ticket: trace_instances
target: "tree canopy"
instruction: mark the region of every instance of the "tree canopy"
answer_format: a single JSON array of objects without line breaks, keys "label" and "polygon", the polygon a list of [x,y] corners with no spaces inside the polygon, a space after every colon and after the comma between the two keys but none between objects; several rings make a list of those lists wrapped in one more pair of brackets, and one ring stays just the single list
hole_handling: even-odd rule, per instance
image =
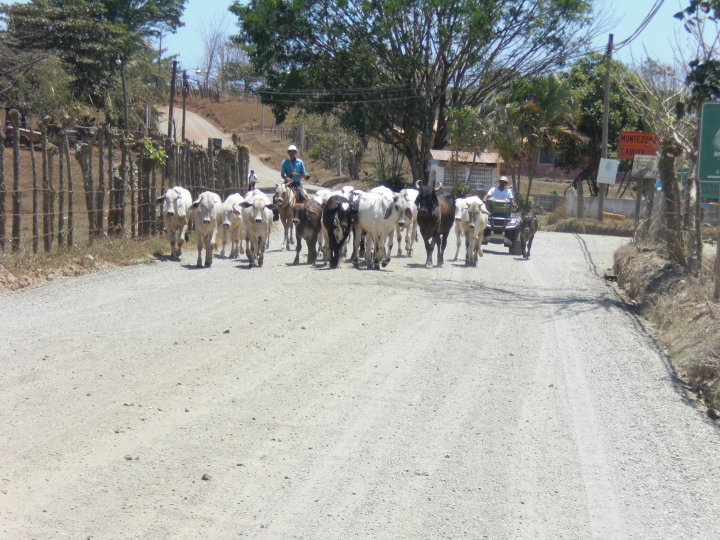
[{"label": "tree canopy", "polygon": [[239,17],[240,32],[236,40],[246,46],[252,63],[267,85],[262,95],[264,102],[272,104],[276,116],[281,118],[290,107],[298,106],[312,112],[337,112],[344,126],[362,135],[371,135],[401,150],[408,159],[415,177],[425,177],[424,162],[430,149],[444,146],[447,135],[447,107],[477,106],[491,94],[508,86],[513,80],[541,73],[560,65],[584,46],[592,29],[590,24],[591,2],[582,0],[353,0],[338,2],[326,0],[252,0],[244,6],[237,1],[229,9]]},{"label": "tree canopy", "polygon": [[[163,31],[173,31],[182,24],[180,19],[186,0],[33,0],[27,4],[0,5],[0,14],[7,27],[1,33],[10,58],[18,64],[26,57],[41,53],[58,57],[70,76],[70,88],[73,98],[82,103],[88,103],[100,108],[106,108],[112,89],[116,84],[121,62],[128,63],[135,58],[143,61],[147,47],[147,38]],[[22,81],[17,77],[7,82],[6,89],[16,88]],[[18,74],[23,72],[18,66]]]}]

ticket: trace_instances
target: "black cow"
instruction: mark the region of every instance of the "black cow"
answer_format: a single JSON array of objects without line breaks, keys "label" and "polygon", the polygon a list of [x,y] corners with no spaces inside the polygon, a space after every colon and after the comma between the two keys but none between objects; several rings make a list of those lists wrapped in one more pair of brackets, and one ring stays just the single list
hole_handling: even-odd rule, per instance
[{"label": "black cow", "polygon": [[416,185],[419,192],[416,203],[418,209],[417,220],[426,248],[427,258],[425,266],[432,269],[432,256],[434,248],[438,245],[438,255],[437,264],[440,268],[444,263],[443,256],[449,232],[454,223],[455,205],[454,199],[451,194],[439,191],[440,187],[435,185],[435,181],[424,184],[417,180]]},{"label": "black cow", "polygon": [[530,256],[530,252],[535,234],[538,229],[538,222],[534,213],[528,210],[522,217],[520,231],[521,251],[524,259],[528,259]]},{"label": "black cow", "polygon": [[330,264],[330,268],[337,268],[339,263],[340,253],[347,241],[353,225],[354,218],[354,214],[347,199],[340,195],[334,195],[325,202],[322,218],[322,222],[327,232]]},{"label": "black cow", "polygon": [[299,264],[299,258],[302,245],[302,239],[304,238],[308,245],[308,264],[315,264],[317,257],[317,242],[321,227],[320,223],[322,212],[322,206],[314,200],[307,200],[303,203],[297,204],[294,208],[293,220],[296,230],[296,256],[293,264]]}]

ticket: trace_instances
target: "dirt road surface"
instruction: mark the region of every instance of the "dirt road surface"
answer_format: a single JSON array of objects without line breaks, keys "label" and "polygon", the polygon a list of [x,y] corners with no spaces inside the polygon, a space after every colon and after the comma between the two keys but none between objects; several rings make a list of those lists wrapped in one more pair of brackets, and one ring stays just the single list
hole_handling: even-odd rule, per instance
[{"label": "dirt road surface", "polygon": [[621,239],[540,232],[529,262],[493,249],[473,269],[450,261],[442,268],[425,269],[422,245],[412,258],[394,257],[385,271],[354,269],[346,263],[336,270],[290,265],[294,253],[281,250],[277,229],[263,268],[248,270],[246,261],[217,258],[210,269],[195,269],[193,252],[184,254],[180,263],[169,261],[99,272],[0,295],[0,538],[496,538],[717,538],[720,534],[718,430],[682,396],[667,362],[601,277]]}]

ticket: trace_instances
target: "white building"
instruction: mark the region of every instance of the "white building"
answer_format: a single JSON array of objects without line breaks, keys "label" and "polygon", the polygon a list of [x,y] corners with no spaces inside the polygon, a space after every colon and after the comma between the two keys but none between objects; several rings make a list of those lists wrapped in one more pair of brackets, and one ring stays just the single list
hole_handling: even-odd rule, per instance
[{"label": "white building", "polygon": [[437,183],[447,188],[451,188],[455,185],[467,182],[468,188],[472,190],[487,190],[495,184],[500,172],[500,165],[503,161],[498,153],[490,152],[473,153],[450,150],[431,150],[431,158],[429,162],[430,174],[429,178],[431,182],[435,179]]}]

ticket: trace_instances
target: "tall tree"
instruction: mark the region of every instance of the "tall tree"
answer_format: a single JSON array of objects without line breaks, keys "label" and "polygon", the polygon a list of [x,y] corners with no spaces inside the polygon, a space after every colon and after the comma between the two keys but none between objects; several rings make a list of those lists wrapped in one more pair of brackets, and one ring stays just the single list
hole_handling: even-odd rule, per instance
[{"label": "tall tree", "polygon": [[146,48],[145,39],[164,31],[173,31],[182,24],[180,19],[186,0],[33,0],[27,4],[0,5],[0,12],[7,27],[4,34],[11,42],[16,51],[42,51],[56,55],[62,60],[72,78],[71,87],[75,98],[79,101],[92,104],[98,107],[105,107],[110,90],[116,83],[116,76],[119,70],[118,60],[128,63],[133,56]]},{"label": "tall tree", "polygon": [[[401,150],[407,156],[415,178],[425,178],[424,163],[431,148],[444,146],[447,134],[447,107],[474,106],[515,79],[540,73],[557,66],[583,47],[592,31],[590,23],[591,2],[584,0],[391,0],[385,1],[347,0],[339,3],[326,0],[252,0],[244,6],[237,0],[230,8],[240,20],[239,42],[247,45],[251,61],[268,83],[263,100],[271,104],[279,119],[293,105],[314,112],[338,112],[344,126],[364,135],[371,135]],[[335,90],[320,92],[309,89],[330,88]]]},{"label": "tall tree", "polygon": [[[588,181],[592,194],[597,194],[596,175],[601,157],[603,101],[605,72],[605,64],[600,54],[592,54],[575,62],[569,71],[562,74],[561,78],[569,87],[579,115],[576,120],[576,129],[584,138],[565,138],[561,140],[558,147],[560,159],[557,165],[567,170],[581,169],[575,183]],[[620,130],[647,131],[648,127],[642,118],[630,105],[626,80],[630,76],[625,65],[615,60],[611,65],[610,110],[608,129],[609,156],[616,155]]]}]

